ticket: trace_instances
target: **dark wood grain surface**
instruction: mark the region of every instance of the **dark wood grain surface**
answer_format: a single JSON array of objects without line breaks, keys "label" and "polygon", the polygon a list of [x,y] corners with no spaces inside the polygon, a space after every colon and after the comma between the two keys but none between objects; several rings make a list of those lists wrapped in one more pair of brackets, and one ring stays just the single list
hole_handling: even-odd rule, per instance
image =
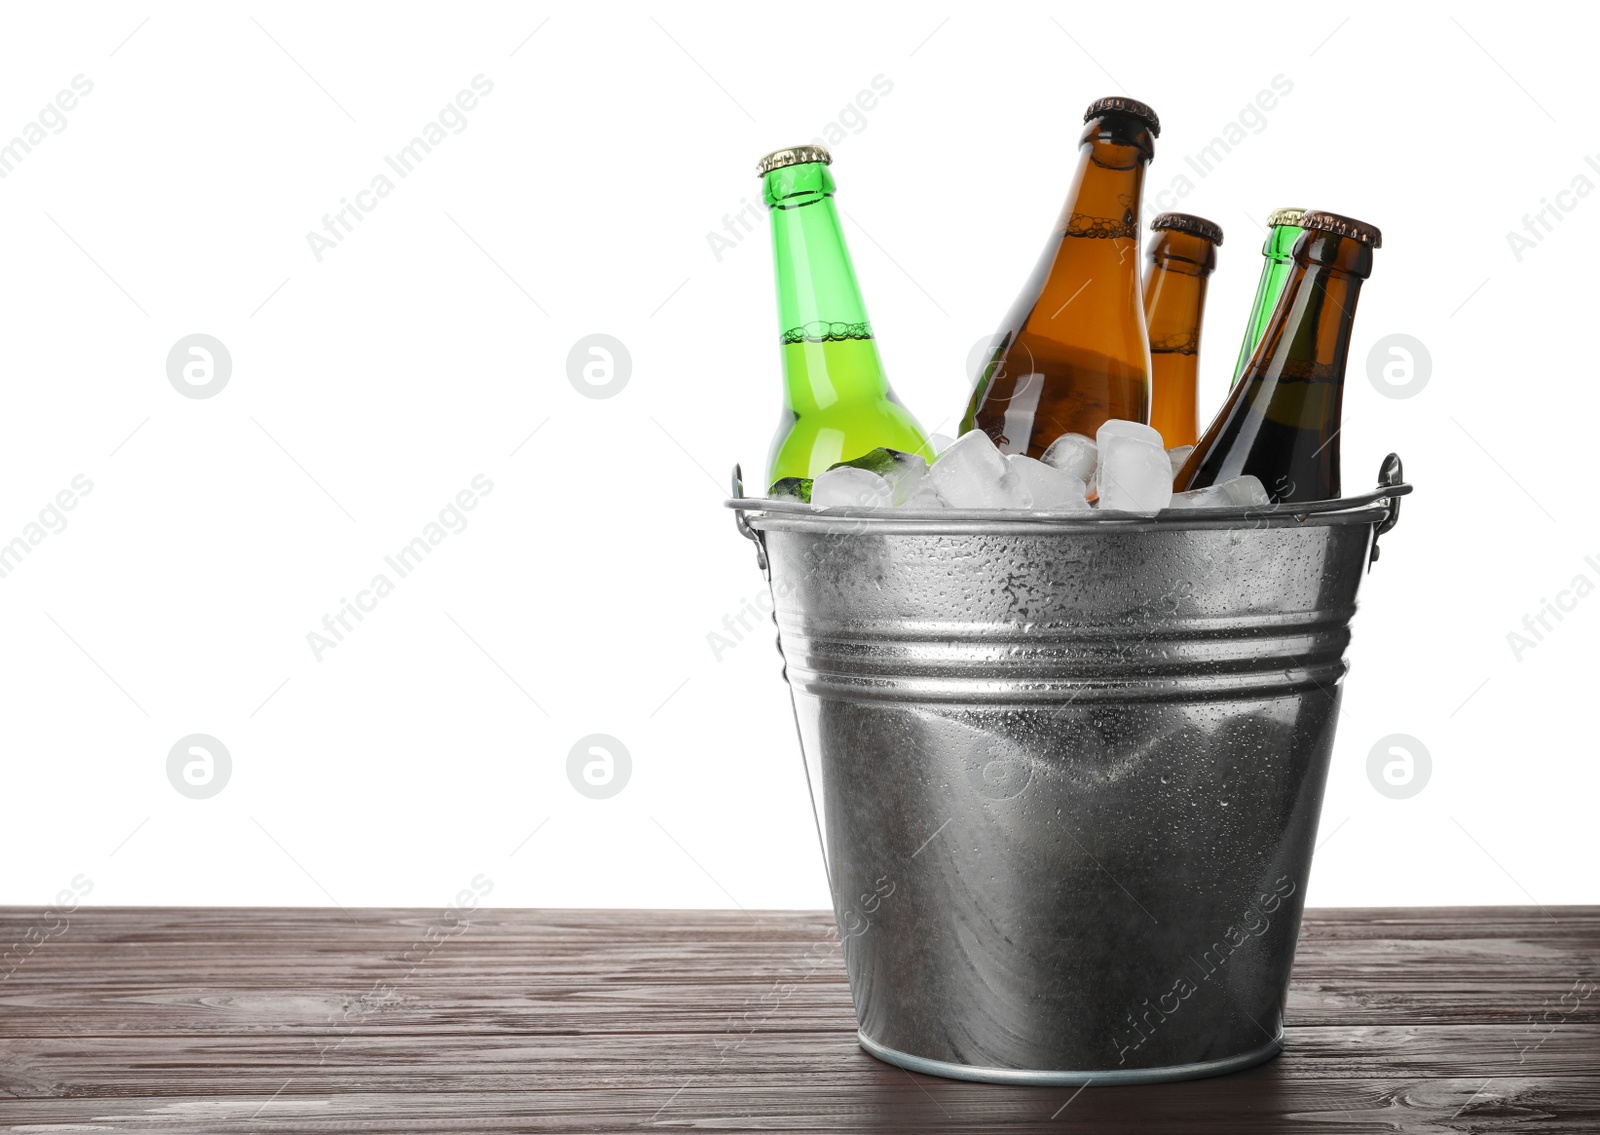
[{"label": "dark wood grain surface", "polygon": [[1286,1054],[1271,1063],[1230,1077],[1151,1087],[1024,1089],[944,1081],[888,1067],[861,1052],[829,915],[808,912],[516,911],[86,908],[63,914],[0,907],[0,1059],[0,1132],[617,1132],[648,1128],[805,1132],[1374,1132],[1600,1132],[1600,907],[1307,911],[1289,1000]]}]

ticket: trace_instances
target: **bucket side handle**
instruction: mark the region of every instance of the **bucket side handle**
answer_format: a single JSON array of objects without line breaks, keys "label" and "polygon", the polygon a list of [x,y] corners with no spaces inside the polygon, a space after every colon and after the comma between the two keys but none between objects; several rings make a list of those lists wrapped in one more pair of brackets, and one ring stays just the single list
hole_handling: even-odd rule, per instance
[{"label": "bucket side handle", "polygon": [[[736,528],[740,534],[755,543],[757,563],[764,576],[770,581],[770,569],[763,536],[752,528],[746,519],[743,509],[735,508],[734,513]],[[737,462],[733,467],[731,479],[732,496],[737,499],[744,498],[741,466]]]},{"label": "bucket side handle", "polygon": [[[1400,510],[1401,498],[1397,495],[1386,499],[1387,515],[1375,526],[1368,567],[1369,573],[1373,564],[1378,560],[1380,552],[1378,539],[1396,526]],[[1403,465],[1397,453],[1390,453],[1382,460],[1377,481],[1379,489],[1395,487],[1404,484]]]}]

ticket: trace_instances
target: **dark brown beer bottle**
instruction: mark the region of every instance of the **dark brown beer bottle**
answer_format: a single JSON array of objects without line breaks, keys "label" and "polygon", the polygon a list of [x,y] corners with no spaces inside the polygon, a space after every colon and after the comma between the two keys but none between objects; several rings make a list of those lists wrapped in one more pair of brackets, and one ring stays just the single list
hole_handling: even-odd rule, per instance
[{"label": "dark brown beer bottle", "polygon": [[1144,172],[1152,157],[1160,122],[1151,107],[1130,98],[1108,97],[1089,105],[1079,143],[1080,161],[1066,202],[1041,258],[997,332],[993,352],[972,393],[960,430],[981,427],[1002,451],[1039,457],[1054,439],[1070,431],[1092,436],[1108,418],[1148,421],[1150,358],[1139,277],[1139,218]]},{"label": "dark brown beer bottle", "polygon": [[1359,289],[1372,270],[1373,251],[1381,245],[1381,233],[1373,225],[1314,209],[1299,222],[1305,230],[1294,246],[1292,268],[1266,329],[1237,384],[1176,479],[1175,487],[1185,490],[1201,488],[1245,474],[1257,476],[1275,502],[1333,500],[1340,495],[1339,435],[1344,374]]},{"label": "dark brown beer bottle", "polygon": [[1149,424],[1159,432],[1168,448],[1195,444],[1197,437],[1198,365],[1201,329],[1208,279],[1216,264],[1216,248],[1222,244],[1223,232],[1214,222],[1187,213],[1162,213],[1150,225],[1155,234],[1149,247],[1143,298],[1151,352],[1151,408]]}]

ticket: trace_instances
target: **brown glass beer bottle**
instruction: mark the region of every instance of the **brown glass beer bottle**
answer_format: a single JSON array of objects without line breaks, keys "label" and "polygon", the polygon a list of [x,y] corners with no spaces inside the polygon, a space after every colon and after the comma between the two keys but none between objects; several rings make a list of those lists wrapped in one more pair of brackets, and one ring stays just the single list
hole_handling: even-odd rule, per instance
[{"label": "brown glass beer bottle", "polygon": [[995,346],[972,392],[960,429],[982,428],[1002,451],[1038,457],[1059,436],[1070,431],[1092,436],[1108,418],[1148,421],[1150,358],[1139,275],[1139,217],[1145,168],[1152,159],[1160,122],[1151,107],[1130,98],[1108,97],[1089,105],[1079,143],[1079,164],[1065,204],[1043,254],[995,336]]},{"label": "brown glass beer bottle", "polygon": [[1151,352],[1151,408],[1149,424],[1159,432],[1168,448],[1195,444],[1198,433],[1197,409],[1200,336],[1208,279],[1216,264],[1216,249],[1223,241],[1222,229],[1213,222],[1190,214],[1162,213],[1152,222],[1153,238],[1149,247],[1143,298]]},{"label": "brown glass beer bottle", "polygon": [[1344,376],[1359,289],[1372,270],[1373,251],[1382,245],[1377,227],[1324,211],[1311,210],[1299,222],[1304,231],[1295,244],[1289,277],[1265,330],[1237,384],[1175,480],[1175,489],[1199,489],[1246,474],[1257,477],[1275,502],[1333,500],[1340,495],[1339,436]]}]

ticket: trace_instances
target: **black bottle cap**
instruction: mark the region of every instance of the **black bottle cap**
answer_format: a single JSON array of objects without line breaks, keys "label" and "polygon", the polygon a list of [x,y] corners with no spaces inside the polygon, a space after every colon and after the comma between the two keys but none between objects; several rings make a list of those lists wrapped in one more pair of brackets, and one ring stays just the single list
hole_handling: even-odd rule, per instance
[{"label": "black bottle cap", "polygon": [[1313,209],[1306,211],[1300,222],[1301,228],[1331,233],[1356,240],[1375,249],[1382,247],[1381,231],[1374,225],[1326,211]]},{"label": "black bottle cap", "polygon": [[1159,119],[1155,111],[1148,105],[1136,100],[1122,96],[1108,96],[1096,100],[1089,105],[1084,117],[1085,123],[1108,112],[1115,111],[1129,115],[1145,124],[1150,130],[1153,136],[1159,137],[1160,131]]},{"label": "black bottle cap", "polygon": [[1223,230],[1214,222],[1195,215],[1170,212],[1158,215],[1151,223],[1151,230],[1166,230],[1186,232],[1203,238],[1220,247],[1223,242]]}]

